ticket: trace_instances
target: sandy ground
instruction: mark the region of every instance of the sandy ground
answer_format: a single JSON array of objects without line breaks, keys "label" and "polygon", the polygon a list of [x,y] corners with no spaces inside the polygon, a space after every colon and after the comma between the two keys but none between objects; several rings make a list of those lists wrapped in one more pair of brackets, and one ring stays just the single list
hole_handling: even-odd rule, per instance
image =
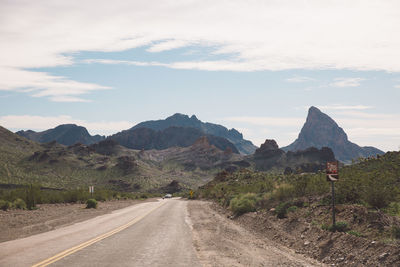
[{"label": "sandy ground", "polygon": [[315,260],[306,258],[301,255],[297,254],[292,250],[279,245],[268,239],[259,237],[245,229],[212,208],[213,203],[202,201],[190,201],[188,205],[190,222],[193,229],[193,240],[200,262],[203,266],[324,266]]},{"label": "sandy ground", "polygon": [[114,210],[121,209],[138,203],[142,203],[146,201],[155,201],[155,199],[149,199],[147,200],[124,200],[99,202],[97,209],[85,209],[86,204],[46,204],[38,205],[38,210],[20,210],[0,211],[0,242],[21,238],[45,232],[65,226],[111,212]]}]

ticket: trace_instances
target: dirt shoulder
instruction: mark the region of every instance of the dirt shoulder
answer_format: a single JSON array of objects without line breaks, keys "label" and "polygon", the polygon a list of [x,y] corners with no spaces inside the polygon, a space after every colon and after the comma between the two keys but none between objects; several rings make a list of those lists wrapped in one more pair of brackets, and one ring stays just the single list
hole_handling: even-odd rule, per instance
[{"label": "dirt shoulder", "polygon": [[3,242],[29,236],[45,232],[82,221],[120,209],[133,205],[147,201],[155,201],[155,199],[149,199],[145,200],[118,200],[113,201],[99,202],[97,209],[86,209],[86,204],[44,204],[38,205],[38,210],[18,210],[0,211],[0,242]]},{"label": "dirt shoulder", "polygon": [[297,253],[316,260],[323,263],[338,266],[400,266],[400,247],[398,243],[389,242],[389,240],[382,240],[374,239],[379,231],[381,232],[389,225],[394,223],[389,221],[391,217],[384,214],[373,212],[368,213],[365,208],[357,206],[352,206],[337,209],[337,220],[349,222],[349,227],[358,231],[367,237],[356,236],[353,234],[342,232],[332,232],[321,229],[321,222],[328,222],[330,218],[329,208],[325,207],[316,207],[305,209],[299,209],[294,212],[288,213],[287,218],[280,219],[271,211],[263,211],[248,213],[236,218],[231,218],[231,213],[217,204],[209,202],[208,206],[212,211],[225,219],[229,216],[231,223],[246,230],[264,242],[273,242],[292,249]]},{"label": "dirt shoulder", "polygon": [[199,259],[203,266],[323,266],[321,263],[298,254],[294,251],[264,237],[253,233],[229,218],[223,212],[219,211],[217,206],[210,202],[196,200],[188,202],[189,218],[193,231],[193,236],[194,244]]}]

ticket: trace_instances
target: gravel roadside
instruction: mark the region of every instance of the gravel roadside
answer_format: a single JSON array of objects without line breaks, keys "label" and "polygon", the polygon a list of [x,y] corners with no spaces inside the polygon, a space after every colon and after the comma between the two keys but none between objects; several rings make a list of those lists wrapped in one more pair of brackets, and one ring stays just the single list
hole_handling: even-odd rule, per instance
[{"label": "gravel roadside", "polygon": [[193,239],[195,248],[199,259],[203,266],[326,266],[316,261],[305,257],[296,253],[292,250],[277,244],[270,240],[263,237],[259,237],[233,222],[212,208],[212,203],[198,200],[188,202],[189,218],[189,222],[193,229]]},{"label": "gravel roadside", "polygon": [[133,205],[149,201],[155,201],[155,199],[147,199],[145,200],[120,200],[99,202],[97,209],[86,209],[86,204],[44,204],[38,205],[38,209],[34,210],[18,210],[0,211],[0,243],[7,241],[25,237],[45,232],[72,224],[79,222],[120,209]]}]

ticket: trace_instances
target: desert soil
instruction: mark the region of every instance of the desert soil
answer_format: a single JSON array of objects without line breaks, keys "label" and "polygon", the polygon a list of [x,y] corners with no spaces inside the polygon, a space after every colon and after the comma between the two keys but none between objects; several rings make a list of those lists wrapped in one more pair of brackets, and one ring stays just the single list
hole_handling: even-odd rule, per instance
[{"label": "desert soil", "polygon": [[323,266],[323,264],[295,253],[295,251],[280,245],[270,240],[252,233],[245,228],[239,225],[217,210],[217,208],[214,203],[203,201],[189,201],[188,206],[190,223],[193,229],[193,240],[200,262],[203,266]]},{"label": "desert soil", "polygon": [[38,209],[34,210],[14,210],[4,211],[0,210],[0,242],[3,242],[29,236],[45,232],[82,221],[120,209],[146,201],[155,201],[155,199],[149,199],[145,200],[123,200],[99,202],[97,209],[86,209],[86,204],[44,204],[38,205]]},{"label": "desert soil", "polygon": [[[337,232],[333,233],[322,229],[320,225],[313,223],[318,218],[328,216],[329,208],[323,207],[316,207],[310,210],[303,209],[299,209],[295,212],[289,213],[287,218],[279,219],[273,212],[267,211],[251,212],[238,217],[234,218],[229,211],[214,203],[208,203],[209,207],[220,216],[231,218],[231,223],[246,230],[262,242],[273,242],[292,249],[297,253],[316,260],[319,262],[333,266],[400,266],[400,244],[381,240],[359,237],[343,232]],[[381,228],[382,224],[387,222],[389,216],[381,214],[373,216],[364,214],[366,208],[354,207],[351,206],[346,209],[337,209],[337,220],[350,222],[351,227],[357,225],[363,229],[368,228],[368,231],[372,232],[374,228]],[[360,224],[359,218],[363,218]],[[356,222],[351,221],[356,218]],[[246,240],[246,242],[251,242],[251,240]]]}]

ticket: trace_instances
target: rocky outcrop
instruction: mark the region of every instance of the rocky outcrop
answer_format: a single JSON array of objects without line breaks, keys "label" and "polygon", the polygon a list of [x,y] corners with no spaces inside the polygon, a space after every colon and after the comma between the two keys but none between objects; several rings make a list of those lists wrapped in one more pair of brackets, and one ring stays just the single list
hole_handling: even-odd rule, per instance
[{"label": "rocky outcrop", "polygon": [[337,159],[345,163],[351,163],[352,159],[356,159],[360,157],[366,157],[379,155],[384,153],[384,152],[373,147],[361,147],[349,141],[347,135],[341,127],[331,118],[327,115],[323,113],[316,107],[310,107],[306,121],[297,139],[291,145],[281,148],[285,151],[293,151],[304,150],[310,147],[320,148],[325,147],[331,148]]},{"label": "rocky outcrop", "polygon": [[121,153],[122,149],[120,145],[115,141],[110,139],[105,140],[101,141],[98,143],[90,145],[90,149],[91,148],[97,153],[104,155],[118,155]]},{"label": "rocky outcrop", "polygon": [[285,153],[282,149],[280,149],[275,141],[267,139],[255,153],[251,158],[254,162],[257,170],[265,171],[274,170],[283,172],[287,174],[294,172],[300,173],[303,172],[315,172],[319,170],[323,170],[327,161],[334,161],[335,157],[331,149],[326,147],[319,149],[312,147],[303,151],[289,152]]}]

